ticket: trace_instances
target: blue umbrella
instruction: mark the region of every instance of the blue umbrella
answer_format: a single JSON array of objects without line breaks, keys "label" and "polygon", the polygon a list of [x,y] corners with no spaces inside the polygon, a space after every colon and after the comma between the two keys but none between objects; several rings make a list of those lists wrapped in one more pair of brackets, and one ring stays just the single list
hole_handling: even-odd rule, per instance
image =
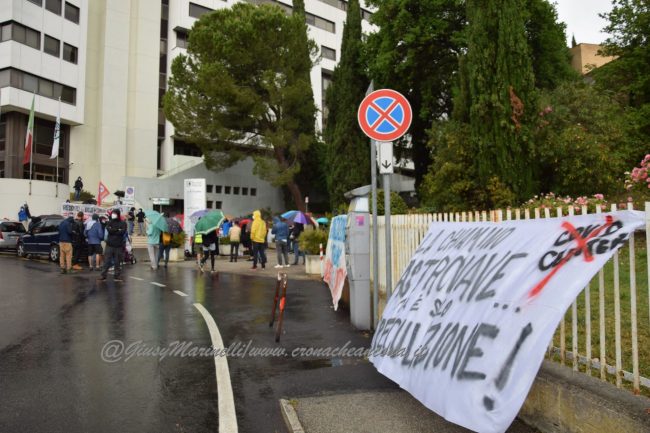
[{"label": "blue umbrella", "polygon": [[291,210],[281,214],[281,217],[288,220],[292,220],[299,211],[295,210]]}]

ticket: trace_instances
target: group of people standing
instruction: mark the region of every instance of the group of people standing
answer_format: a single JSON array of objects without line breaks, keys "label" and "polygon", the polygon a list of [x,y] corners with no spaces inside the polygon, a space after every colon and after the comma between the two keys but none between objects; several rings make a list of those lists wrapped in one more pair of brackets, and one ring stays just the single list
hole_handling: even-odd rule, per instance
[{"label": "group of people standing", "polygon": [[[275,238],[277,258],[278,264],[274,267],[278,268],[290,266],[288,256],[289,250],[293,249],[294,257],[293,265],[297,265],[300,255],[298,239],[304,230],[304,225],[297,222],[292,222],[290,227],[286,219],[278,216],[272,226],[271,231]],[[253,220],[250,228],[251,248],[253,264],[251,269],[256,270],[259,262],[263,270],[267,261],[266,255],[268,227],[266,222],[262,219],[260,211],[256,210],[253,214]],[[302,254],[304,263],[304,254]]]},{"label": "group of people standing", "polygon": [[[121,266],[124,259],[124,252],[128,238],[127,224],[121,220],[119,209],[115,209],[111,212],[109,221],[94,214],[84,223],[84,212],[78,212],[75,217],[69,216],[59,226],[59,256],[61,273],[65,274],[75,270],[82,270],[81,262],[85,247],[87,249],[89,271],[101,270],[99,280],[105,280],[109,269],[114,266],[114,281],[121,281]],[[101,247],[103,241],[106,248]]]}]

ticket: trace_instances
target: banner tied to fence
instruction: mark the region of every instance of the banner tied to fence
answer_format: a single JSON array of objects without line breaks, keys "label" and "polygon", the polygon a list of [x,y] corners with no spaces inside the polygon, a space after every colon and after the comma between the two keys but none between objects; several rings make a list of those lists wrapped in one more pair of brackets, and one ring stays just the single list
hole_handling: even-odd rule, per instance
[{"label": "banner tied to fence", "polygon": [[504,432],[515,418],[530,389],[556,327],[570,304],[615,251],[625,244],[632,232],[644,225],[644,212],[623,211],[611,213],[536,220],[510,221],[499,223],[433,223],[394,290],[373,338],[371,360],[379,372],[396,382],[429,408],[450,421],[476,431],[486,433]]},{"label": "banner tied to fence", "polygon": [[345,249],[346,231],[347,215],[340,215],[333,218],[331,222],[325,258],[323,279],[328,285],[330,289],[332,297],[334,309],[337,310],[339,300],[340,300],[344,284],[347,274]]}]

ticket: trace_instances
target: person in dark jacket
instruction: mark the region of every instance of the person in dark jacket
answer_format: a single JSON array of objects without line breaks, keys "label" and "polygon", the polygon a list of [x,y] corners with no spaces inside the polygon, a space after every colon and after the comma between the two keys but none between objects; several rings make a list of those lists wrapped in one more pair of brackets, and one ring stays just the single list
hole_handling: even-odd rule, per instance
[{"label": "person in dark jacket", "polygon": [[72,244],[73,248],[72,265],[73,263],[72,270],[83,270],[81,257],[83,252],[85,248],[84,223],[84,213],[80,211],[77,213],[76,217],[72,226]]},{"label": "person in dark jacket", "polygon": [[75,195],[74,198],[76,200],[80,200],[80,196],[81,192],[83,189],[83,185],[82,178],[80,177],[78,177],[74,184]]},{"label": "person in dark jacket", "polygon": [[293,242],[294,260],[293,265],[297,265],[301,254],[303,258],[303,265],[305,262],[305,254],[299,250],[299,242],[298,240],[300,235],[304,230],[304,225],[295,221],[290,233],[290,237]]},{"label": "person in dark jacket", "polygon": [[61,273],[64,274],[71,271],[72,266],[72,237],[73,233],[72,229],[74,222],[74,218],[70,216],[59,224],[59,253]]},{"label": "person in dark jacket", "polygon": [[140,208],[135,216],[136,216],[138,225],[139,234],[140,236],[144,236],[146,235],[145,224],[145,220],[146,216],[142,208]]},{"label": "person in dark jacket", "polygon": [[111,264],[114,266],[114,281],[122,281],[121,274],[121,267],[123,259],[123,253],[126,242],[127,228],[126,222],[120,220],[120,209],[114,209],[111,214],[111,218],[106,227],[107,236],[106,239],[106,249],[104,255],[105,257],[103,269],[99,281],[106,280],[107,274]]},{"label": "person in dark jacket", "polygon": [[133,207],[129,210],[127,218],[128,226],[128,232],[129,236],[133,236],[135,225],[136,215],[135,217],[136,209],[137,208]]},{"label": "person in dark jacket", "polygon": [[215,256],[218,255],[218,237],[216,231],[211,231],[211,232],[202,236],[203,244],[202,243],[203,253],[203,257],[199,265],[201,272],[203,272],[203,267],[209,256],[211,261],[211,272],[214,273],[216,272],[215,267]]}]

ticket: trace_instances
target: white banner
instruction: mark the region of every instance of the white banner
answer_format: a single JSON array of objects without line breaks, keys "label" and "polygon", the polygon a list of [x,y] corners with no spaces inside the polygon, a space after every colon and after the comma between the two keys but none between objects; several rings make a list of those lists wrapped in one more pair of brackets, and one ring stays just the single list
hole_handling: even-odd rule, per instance
[{"label": "white banner", "polygon": [[122,216],[125,216],[129,209],[129,206],[124,205],[120,206],[106,207],[101,207],[96,205],[88,204],[66,203],[62,203],[61,208],[61,215],[66,218],[69,216],[75,217],[79,211],[84,212],[84,218],[87,219],[94,214],[101,216],[109,216],[112,209],[119,209]]},{"label": "white banner", "polygon": [[193,225],[189,217],[195,212],[206,208],[206,180],[202,178],[200,179],[184,179],[184,230],[187,235],[185,249],[189,251],[191,238],[194,234]]},{"label": "white banner", "polygon": [[336,311],[339,302],[347,273],[346,262],[345,248],[347,215],[339,215],[332,219],[328,238],[324,268],[324,280],[328,285],[331,291],[334,308]]},{"label": "white banner", "polygon": [[394,290],[373,338],[371,360],[378,370],[408,391],[426,406],[450,421],[476,431],[486,433],[504,432],[518,413],[534,380],[555,329],[570,304],[615,251],[626,243],[630,233],[644,225],[644,212],[623,211],[614,213],[496,223],[433,223]]}]

